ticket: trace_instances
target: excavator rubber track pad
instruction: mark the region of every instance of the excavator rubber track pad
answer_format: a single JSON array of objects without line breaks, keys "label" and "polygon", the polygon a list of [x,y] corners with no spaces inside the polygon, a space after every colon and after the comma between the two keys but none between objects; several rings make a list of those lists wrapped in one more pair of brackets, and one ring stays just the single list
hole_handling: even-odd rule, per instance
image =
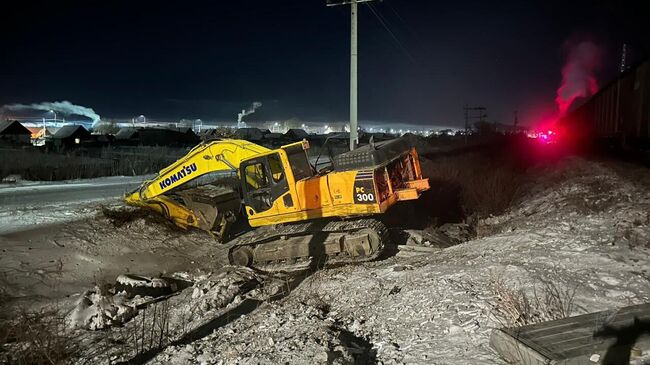
[{"label": "excavator rubber track pad", "polygon": [[304,270],[315,266],[322,267],[327,267],[345,264],[371,261],[377,259],[383,251],[389,240],[388,235],[388,230],[383,223],[374,219],[365,218],[352,220],[338,221],[332,221],[320,220],[258,229],[247,233],[235,239],[229,253],[229,259],[232,264],[246,264],[262,271],[269,272],[292,272]]}]

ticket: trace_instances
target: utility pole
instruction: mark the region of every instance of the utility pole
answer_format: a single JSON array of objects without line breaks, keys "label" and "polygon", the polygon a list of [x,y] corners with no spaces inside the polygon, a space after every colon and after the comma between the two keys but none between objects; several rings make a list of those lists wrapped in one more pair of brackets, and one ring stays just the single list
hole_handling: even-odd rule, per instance
[{"label": "utility pole", "polygon": [[327,6],[350,5],[351,9],[351,37],[350,60],[350,150],[354,150],[358,143],[358,91],[357,74],[358,38],[358,3],[368,2],[374,0],[327,0],[326,4]]},{"label": "utility pole", "polygon": [[[485,114],[486,108],[482,106],[469,107],[466,103],[464,107],[465,125],[465,144],[467,144],[468,136],[470,129],[470,124],[469,126],[470,119],[478,119],[478,122],[482,124],[487,116],[487,114]],[[474,115],[470,115],[470,111],[478,111],[478,116]]]},{"label": "utility pole", "polygon": [[516,109],[514,112],[514,121],[513,130],[513,134],[517,134],[518,122],[518,112]]},{"label": "utility pole", "polygon": [[465,126],[464,127],[464,141],[466,146],[467,144],[468,139],[469,117],[469,112],[468,114],[469,108],[467,104],[465,104],[464,109]]}]

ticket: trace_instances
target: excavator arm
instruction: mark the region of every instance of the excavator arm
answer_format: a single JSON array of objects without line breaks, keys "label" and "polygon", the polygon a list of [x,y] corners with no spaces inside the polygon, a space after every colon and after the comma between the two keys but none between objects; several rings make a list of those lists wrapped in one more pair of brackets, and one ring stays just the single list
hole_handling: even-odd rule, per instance
[{"label": "excavator arm", "polygon": [[235,174],[242,161],[267,152],[270,150],[249,141],[228,139],[202,143],[194,148],[185,156],[159,172],[155,178],[144,182],[136,190],[125,196],[126,203],[133,206],[145,207],[158,212],[170,219],[177,225],[183,228],[193,227],[213,232],[222,238],[233,216],[233,212],[239,209],[241,199],[237,191],[208,184],[229,173]]}]

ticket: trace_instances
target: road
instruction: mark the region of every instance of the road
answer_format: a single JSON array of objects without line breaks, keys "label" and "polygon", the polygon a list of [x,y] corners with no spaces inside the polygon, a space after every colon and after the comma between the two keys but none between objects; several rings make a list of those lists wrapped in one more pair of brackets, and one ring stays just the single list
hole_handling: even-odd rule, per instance
[{"label": "road", "polygon": [[134,177],[109,177],[50,183],[30,183],[15,185],[0,185],[0,235],[39,228],[43,228],[43,225],[50,225],[84,218],[94,213],[97,203],[116,200],[125,193],[134,189],[145,179],[152,176],[136,176]]},{"label": "road", "polygon": [[0,186],[0,207],[5,208],[21,208],[63,204],[71,204],[92,201],[104,200],[121,197],[124,193],[136,188],[146,178],[141,176],[133,177],[110,177],[44,184],[12,186],[8,185],[4,186]]}]

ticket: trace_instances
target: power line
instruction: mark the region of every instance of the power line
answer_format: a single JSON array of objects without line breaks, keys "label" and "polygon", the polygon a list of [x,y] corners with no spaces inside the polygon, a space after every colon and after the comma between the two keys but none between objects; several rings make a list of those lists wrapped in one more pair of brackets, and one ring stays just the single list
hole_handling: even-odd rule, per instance
[{"label": "power line", "polygon": [[421,39],[417,31],[407,22],[406,21],[390,3],[389,1],[384,1],[384,2],[395,15],[401,23],[402,23],[415,39],[419,41]]},{"label": "power line", "polygon": [[378,9],[375,9],[374,5],[370,3],[366,3],[367,7],[368,6],[379,22],[389,34],[397,46],[413,63],[417,63],[415,59],[412,55],[406,48],[402,42],[400,41],[396,35],[390,28],[388,21],[380,14]]}]

